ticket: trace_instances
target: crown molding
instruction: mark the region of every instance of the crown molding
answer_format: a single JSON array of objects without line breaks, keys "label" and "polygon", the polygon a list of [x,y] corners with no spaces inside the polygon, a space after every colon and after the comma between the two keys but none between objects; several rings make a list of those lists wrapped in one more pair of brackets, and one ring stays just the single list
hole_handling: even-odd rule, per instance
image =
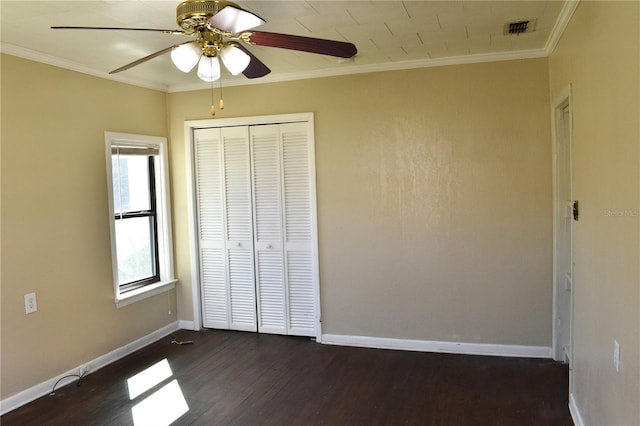
[{"label": "crown molding", "polygon": [[0,43],[0,53],[6,54],[37,62],[46,64],[61,68],[118,82],[160,91],[167,92],[169,86],[149,82],[137,79],[128,78],[121,75],[117,76],[82,65],[57,57],[10,44],[6,43]]},{"label": "crown molding", "polygon": [[[428,58],[417,60],[404,61],[362,65],[353,64],[343,68],[337,68],[294,73],[285,73],[265,76],[259,79],[252,79],[223,81],[223,87],[275,83],[289,81],[368,73],[404,70],[422,68],[490,62],[494,62],[523,59],[541,58],[547,56],[546,50],[541,48],[527,50],[445,57],[432,59]],[[209,83],[196,82],[192,84],[174,85],[168,87],[168,93],[209,89]],[[357,62],[357,55],[355,61]]]},{"label": "crown molding", "polygon": [[546,56],[551,55],[555,49],[570,20],[579,4],[581,0],[570,0],[565,2],[548,39],[544,49]]}]

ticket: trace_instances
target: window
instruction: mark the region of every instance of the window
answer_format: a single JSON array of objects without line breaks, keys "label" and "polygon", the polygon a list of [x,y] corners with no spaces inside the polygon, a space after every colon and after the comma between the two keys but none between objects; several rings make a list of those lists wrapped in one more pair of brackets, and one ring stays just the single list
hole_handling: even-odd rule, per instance
[{"label": "window", "polygon": [[108,177],[112,258],[115,299],[118,306],[122,306],[167,290],[174,287],[176,281],[173,275],[168,192],[166,166],[166,138],[106,132],[107,173]]},{"label": "window", "polygon": [[114,212],[118,274],[118,284],[122,292],[140,287],[146,284],[160,281],[158,259],[156,199],[155,188],[155,164],[157,156],[156,152],[149,152],[145,149],[135,149],[113,146],[111,155],[112,167]]}]

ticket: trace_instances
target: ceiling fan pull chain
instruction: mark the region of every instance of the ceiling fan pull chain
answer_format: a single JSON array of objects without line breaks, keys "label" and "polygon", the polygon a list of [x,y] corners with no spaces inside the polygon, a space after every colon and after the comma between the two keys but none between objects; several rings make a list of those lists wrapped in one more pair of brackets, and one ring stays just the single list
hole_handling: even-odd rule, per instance
[{"label": "ceiling fan pull chain", "polygon": [[224,110],[224,103],[222,91],[222,76],[219,80],[219,87],[220,93],[219,108],[222,110]]},{"label": "ceiling fan pull chain", "polygon": [[213,83],[213,81],[211,81],[211,82],[211,104],[210,111],[211,117],[215,117],[216,111],[216,109],[214,103]]}]

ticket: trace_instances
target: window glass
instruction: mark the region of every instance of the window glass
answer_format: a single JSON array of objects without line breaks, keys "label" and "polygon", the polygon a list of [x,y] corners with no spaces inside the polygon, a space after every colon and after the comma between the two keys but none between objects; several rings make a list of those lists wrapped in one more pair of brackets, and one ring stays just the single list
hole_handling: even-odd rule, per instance
[{"label": "window glass", "polygon": [[114,154],[112,157],[112,164],[114,211],[116,215],[120,213],[146,210],[150,210],[151,206],[149,180],[149,164],[147,156]]},{"label": "window glass", "polygon": [[120,284],[124,284],[142,280],[156,275],[154,249],[152,229],[153,227],[153,217],[136,217],[126,219],[116,220],[115,224],[116,232],[116,244],[118,268],[118,279]]},{"label": "window glass", "polygon": [[112,168],[115,232],[115,247],[117,260],[118,284],[123,287],[123,291],[132,290],[142,285],[160,280],[157,261],[157,238],[155,202],[155,179],[154,172],[155,156],[146,155],[140,150],[134,154],[123,154],[117,146],[113,151],[111,164]]}]

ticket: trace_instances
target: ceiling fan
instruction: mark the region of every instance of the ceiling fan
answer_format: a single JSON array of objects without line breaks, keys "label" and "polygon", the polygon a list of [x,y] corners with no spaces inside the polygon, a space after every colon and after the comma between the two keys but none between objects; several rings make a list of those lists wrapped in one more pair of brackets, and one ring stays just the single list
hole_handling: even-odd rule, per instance
[{"label": "ceiling fan", "polygon": [[202,80],[212,82],[220,78],[220,70],[219,57],[232,75],[242,74],[249,79],[262,77],[270,73],[270,69],[240,43],[289,49],[344,58],[351,58],[357,54],[357,48],[353,43],[269,32],[253,31],[252,29],[267,22],[258,16],[227,0],[186,0],[178,5],[176,21],[181,30],[138,28],[53,26],[52,29],[121,30],[158,32],[166,34],[192,36],[196,39],[173,45],[111,71],[110,74],[121,72],[169,52],[176,67],[184,72],[189,72],[198,64],[197,76]]}]

